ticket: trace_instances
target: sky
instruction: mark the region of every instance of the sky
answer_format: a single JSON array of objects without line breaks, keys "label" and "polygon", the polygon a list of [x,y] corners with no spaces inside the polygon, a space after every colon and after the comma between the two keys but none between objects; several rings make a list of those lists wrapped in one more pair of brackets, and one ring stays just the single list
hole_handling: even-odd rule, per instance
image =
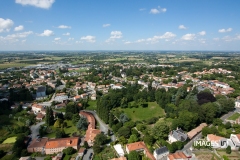
[{"label": "sky", "polygon": [[193,50],[240,51],[240,1],[238,0],[172,0],[0,0],[0,51],[11,50]]}]

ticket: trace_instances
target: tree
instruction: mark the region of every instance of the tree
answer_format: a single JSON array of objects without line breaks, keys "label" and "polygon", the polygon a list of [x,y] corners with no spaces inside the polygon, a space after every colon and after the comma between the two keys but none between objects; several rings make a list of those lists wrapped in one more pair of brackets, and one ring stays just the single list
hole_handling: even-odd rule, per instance
[{"label": "tree", "polygon": [[88,142],[86,141],[84,141],[84,148],[88,149],[89,147]]},{"label": "tree", "polygon": [[73,124],[76,124],[80,119],[80,117],[78,113],[74,114],[73,113],[72,120]]},{"label": "tree", "polygon": [[5,154],[6,153],[2,150],[0,150],[0,158],[4,156]]},{"label": "tree", "polygon": [[66,135],[64,130],[62,128],[61,130],[59,129],[57,130],[56,131],[56,136],[55,134],[56,138],[62,138]]},{"label": "tree", "polygon": [[128,140],[128,143],[133,143],[138,141],[139,140],[137,136],[134,134],[133,135],[132,134]]},{"label": "tree", "polygon": [[60,128],[62,126],[63,120],[61,119],[57,119],[54,124],[55,129],[56,128]]},{"label": "tree", "polygon": [[96,136],[94,140],[94,144],[100,145],[100,146],[105,144],[107,142],[107,138],[106,135],[105,135],[102,133],[101,133],[97,135]]},{"label": "tree", "polygon": [[231,147],[229,146],[226,148],[226,152],[227,154],[231,154]]},{"label": "tree", "polygon": [[67,155],[71,155],[75,153],[76,153],[76,149],[73,148],[73,147],[69,147],[65,149],[63,149],[63,153],[65,153]]},{"label": "tree", "polygon": [[152,131],[152,135],[157,139],[166,139],[168,136],[169,130],[170,130],[168,126],[167,127],[166,123],[156,123],[153,128]]},{"label": "tree", "polygon": [[127,122],[128,120],[129,122],[129,119],[126,114],[122,113],[119,117],[119,120],[123,123]]},{"label": "tree", "polygon": [[128,128],[124,126],[122,127],[118,130],[118,135],[120,136],[124,136],[122,137],[128,138],[130,134],[131,130]]},{"label": "tree", "polygon": [[101,146],[94,143],[93,147],[92,147],[95,154],[99,154],[102,150]]},{"label": "tree", "polygon": [[127,139],[125,137],[121,136],[122,137],[119,137],[118,141],[119,139],[119,141],[122,145],[127,144]]},{"label": "tree", "polygon": [[86,118],[82,117],[80,117],[79,121],[77,122],[77,126],[76,124],[77,129],[82,130],[86,130],[88,127],[88,123]]},{"label": "tree", "polygon": [[198,103],[201,105],[205,103],[211,102],[215,102],[216,100],[216,98],[210,93],[212,92],[206,91],[205,90],[200,92],[197,94]]},{"label": "tree", "polygon": [[20,136],[19,134],[13,146],[12,151],[16,153],[15,154],[18,156],[22,156],[21,155],[22,150],[26,147],[24,142],[25,138],[24,134],[20,134]]},{"label": "tree", "polygon": [[148,134],[149,135],[145,135],[143,139],[145,143],[151,146],[153,145],[154,141],[154,140],[153,136],[152,136]]},{"label": "tree", "polygon": [[128,155],[128,160],[141,160],[141,157],[137,151],[131,151]]},{"label": "tree", "polygon": [[46,118],[45,119],[47,126],[50,126],[54,124],[54,120],[53,111],[50,107],[47,107],[46,110]]}]

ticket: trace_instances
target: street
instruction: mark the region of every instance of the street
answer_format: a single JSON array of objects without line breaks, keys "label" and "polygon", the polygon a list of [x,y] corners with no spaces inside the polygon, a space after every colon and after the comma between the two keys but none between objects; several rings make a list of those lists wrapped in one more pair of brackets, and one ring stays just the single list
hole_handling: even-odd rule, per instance
[{"label": "street", "polygon": [[91,159],[93,156],[93,149],[91,148],[89,149],[87,149],[86,155],[85,153],[82,159],[85,160],[91,160],[89,159],[91,152],[92,154]]},{"label": "street", "polygon": [[46,122],[41,122],[35,125],[33,125],[30,127],[31,131],[31,135],[32,139],[36,138],[39,133],[39,130],[40,126],[44,124]]}]

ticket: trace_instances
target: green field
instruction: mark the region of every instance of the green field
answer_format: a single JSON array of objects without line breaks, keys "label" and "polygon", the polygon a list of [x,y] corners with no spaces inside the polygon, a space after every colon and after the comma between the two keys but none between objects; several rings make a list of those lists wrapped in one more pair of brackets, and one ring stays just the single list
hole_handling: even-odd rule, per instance
[{"label": "green field", "polygon": [[31,64],[21,63],[16,63],[12,62],[10,63],[1,63],[0,65],[0,69],[6,68],[17,67],[22,67],[30,65]]},{"label": "green field", "polygon": [[15,142],[17,137],[9,137],[11,138],[7,138],[5,141],[4,140],[2,144],[6,144],[13,143]]},{"label": "green field", "polygon": [[88,103],[88,107],[85,109],[90,110],[96,110],[97,108],[97,103],[96,105],[97,101],[90,100]]},{"label": "green field", "polygon": [[68,120],[66,121],[68,126],[67,128],[64,128],[65,133],[69,135],[70,136],[72,136],[72,133],[77,132],[77,129],[75,125],[73,125],[72,121]]},{"label": "green field", "polygon": [[129,108],[119,109],[122,111],[127,114],[128,117],[132,119],[131,120],[135,121],[139,121],[148,119],[154,117],[164,116],[165,114],[164,110],[155,102],[148,102],[148,107],[144,108],[143,107],[133,108]]},{"label": "green field", "polygon": [[228,120],[235,120],[240,117],[240,114],[238,113],[234,113],[233,115],[228,118]]}]

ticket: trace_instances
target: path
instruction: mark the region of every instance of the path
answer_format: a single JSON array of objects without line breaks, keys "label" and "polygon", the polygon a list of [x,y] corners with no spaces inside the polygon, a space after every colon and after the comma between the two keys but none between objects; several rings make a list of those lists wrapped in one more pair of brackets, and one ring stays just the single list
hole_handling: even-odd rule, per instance
[{"label": "path", "polygon": [[36,138],[37,136],[38,134],[39,136],[39,130],[40,126],[44,124],[46,122],[41,122],[35,125],[33,125],[30,127],[31,131],[31,135],[32,139]]}]

